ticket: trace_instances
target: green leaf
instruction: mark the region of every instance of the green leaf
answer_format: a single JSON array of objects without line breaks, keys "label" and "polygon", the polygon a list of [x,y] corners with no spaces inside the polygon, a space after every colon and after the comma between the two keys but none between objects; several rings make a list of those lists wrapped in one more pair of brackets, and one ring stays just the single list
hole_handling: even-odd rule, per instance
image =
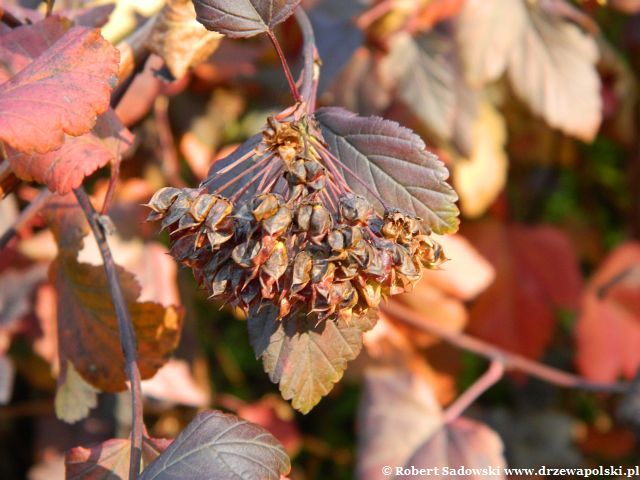
[{"label": "green leaf", "polygon": [[[424,226],[439,234],[454,233],[458,227],[457,195],[446,181],[449,175],[447,168],[435,155],[427,151],[424,143],[417,134],[395,122],[376,117],[361,117],[344,109],[332,107],[318,110],[316,116],[322,127],[322,132],[331,152],[350,170],[359,176],[363,182],[375,190],[388,206],[395,206],[423,219]],[[352,189],[357,193],[365,196],[375,205],[381,206],[377,199],[350,174],[343,170],[343,174]]]},{"label": "green leaf", "polygon": [[342,377],[348,361],[355,359],[362,348],[362,333],[372,326],[367,319],[354,316],[349,324],[341,319],[329,319],[318,322],[317,315],[308,315],[302,312],[295,313],[282,319],[277,319],[277,311],[274,307],[268,306],[262,308],[259,312],[251,311],[248,318],[249,338],[257,357],[262,359],[264,368],[273,382],[278,383],[283,398],[291,401],[294,408],[306,414],[325,396]]},{"label": "green leaf", "polygon": [[199,413],[162,454],[143,471],[140,480],[187,478],[191,480],[204,480],[217,479],[221,480],[244,479],[278,480],[290,471],[290,461],[284,448],[277,439],[262,427],[239,419],[235,416],[216,411]]}]

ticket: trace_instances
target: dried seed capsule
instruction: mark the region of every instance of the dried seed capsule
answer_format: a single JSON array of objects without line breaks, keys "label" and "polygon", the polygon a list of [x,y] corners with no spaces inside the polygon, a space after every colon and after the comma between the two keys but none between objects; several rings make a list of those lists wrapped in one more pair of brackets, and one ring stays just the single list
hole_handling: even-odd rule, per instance
[{"label": "dried seed capsule", "polygon": [[332,218],[330,213],[322,204],[317,204],[313,206],[309,226],[309,231],[312,236],[316,237],[325,235],[331,229],[332,223]]},{"label": "dried seed capsule", "polygon": [[292,221],[292,213],[289,207],[282,205],[274,215],[262,221],[262,227],[269,235],[278,236],[284,233],[289,227]]},{"label": "dried seed capsule", "polygon": [[291,292],[297,293],[305,287],[311,279],[311,273],[313,265],[312,257],[306,251],[300,251],[295,257],[292,272],[292,279]]},{"label": "dried seed capsule", "polygon": [[177,188],[171,187],[166,187],[160,189],[156,191],[147,205],[150,209],[151,208],[154,212],[163,214],[167,211],[181,192],[181,190]]},{"label": "dried seed capsule", "polygon": [[280,206],[284,205],[284,201],[280,195],[270,193],[258,195],[254,200],[254,207],[252,211],[255,220],[261,221],[270,217],[276,214]]},{"label": "dried seed capsule", "polygon": [[275,245],[271,254],[264,264],[262,266],[260,270],[272,278],[277,281],[286,271],[288,264],[288,256],[286,247],[283,242],[277,242]]},{"label": "dried seed capsule", "polygon": [[313,204],[302,204],[297,208],[296,222],[299,229],[303,231],[308,231],[310,227],[311,217],[313,210]]},{"label": "dried seed capsule", "polygon": [[233,204],[228,200],[224,198],[220,197],[216,197],[216,201],[211,207],[204,222],[206,228],[210,231],[215,231],[216,227],[226,218],[230,215],[233,209]]},{"label": "dried seed capsule", "polygon": [[209,212],[212,208],[217,202],[218,197],[214,195],[205,193],[197,197],[192,204],[189,212],[190,214],[196,222],[201,223],[205,221]]},{"label": "dried seed capsule", "polygon": [[235,247],[232,252],[232,257],[236,264],[242,267],[249,268],[254,266],[253,260],[257,257],[261,249],[261,244],[253,240],[248,240],[240,244]]},{"label": "dried seed capsule", "polygon": [[353,194],[343,195],[339,198],[340,205],[340,213],[341,217],[345,222],[365,224],[371,216],[373,212],[373,208],[366,198]]},{"label": "dried seed capsule", "polygon": [[332,230],[327,236],[327,242],[331,248],[335,252],[342,252],[345,248],[345,240],[342,231],[338,230]]},{"label": "dried seed capsule", "polygon": [[192,203],[192,199],[189,191],[187,189],[180,191],[180,192],[168,209],[161,223],[161,229],[164,229],[177,222],[188,213]]}]

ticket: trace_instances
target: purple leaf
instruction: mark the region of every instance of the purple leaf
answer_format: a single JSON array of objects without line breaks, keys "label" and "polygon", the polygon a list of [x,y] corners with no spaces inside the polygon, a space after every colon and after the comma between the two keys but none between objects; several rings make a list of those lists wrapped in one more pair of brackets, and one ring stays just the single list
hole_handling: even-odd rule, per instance
[{"label": "purple leaf", "polygon": [[[336,107],[317,110],[316,116],[321,125],[323,134],[332,153],[350,170],[356,174],[390,206],[397,206],[411,214],[421,217],[425,226],[440,234],[453,233],[458,229],[458,209],[455,203],[458,197],[446,181],[449,175],[447,168],[436,156],[426,150],[425,144],[416,134],[394,122],[377,117],[360,117],[349,111]],[[345,178],[355,192],[365,196],[372,202],[380,206],[376,198],[350,174],[344,171]]]},{"label": "purple leaf", "polygon": [[284,399],[291,400],[294,408],[306,414],[326,395],[341,378],[348,362],[356,358],[362,348],[362,333],[371,327],[370,319],[354,316],[348,325],[343,319],[330,319],[318,322],[316,316],[303,313],[294,314],[282,319],[277,319],[277,311],[272,307],[264,307],[257,313],[251,311],[248,320],[248,326],[250,341],[258,358],[262,358],[264,368],[273,382],[279,384],[281,393]]},{"label": "purple leaf", "polygon": [[273,27],[287,19],[294,11],[301,0],[193,0],[197,15],[197,20],[208,29],[224,34],[231,38],[246,38],[270,31]]},{"label": "purple leaf", "polygon": [[189,478],[191,480],[208,480],[214,478],[218,480],[253,479],[276,480],[290,471],[290,461],[284,448],[277,439],[262,427],[218,411],[210,411],[199,413],[162,454],[145,469],[140,477],[140,480]]}]

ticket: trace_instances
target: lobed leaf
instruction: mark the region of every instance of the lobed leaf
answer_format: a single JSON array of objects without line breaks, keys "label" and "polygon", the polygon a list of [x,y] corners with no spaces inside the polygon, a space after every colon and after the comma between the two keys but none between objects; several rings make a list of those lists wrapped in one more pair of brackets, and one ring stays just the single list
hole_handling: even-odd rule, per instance
[{"label": "lobed leaf", "polygon": [[[424,469],[438,467],[457,468],[479,468],[496,467],[501,471],[474,475],[478,479],[504,479],[502,468],[506,464],[503,454],[504,447],[498,435],[483,424],[462,417],[444,425],[441,409],[434,396],[433,389],[425,380],[407,370],[387,368],[383,369],[371,369],[366,373],[364,391],[359,407],[358,418],[359,431],[358,444],[357,478],[364,480],[383,480],[389,478],[401,479],[407,475],[396,474],[396,467]],[[384,471],[383,466],[393,466],[390,474]]]},{"label": "lobed leaf", "polygon": [[[119,52],[101,36],[99,31],[77,26],[69,30],[49,48],[32,62],[24,67],[15,75],[0,85],[0,140],[17,150],[26,154],[45,153],[60,147],[64,141],[64,134],[79,136],[89,131],[95,123],[97,116],[105,112],[109,106],[111,91],[117,80]],[[0,36],[0,45],[16,46],[16,35],[23,36],[31,42],[37,43],[42,37],[42,25],[20,27]],[[24,61],[15,50],[10,50],[15,65],[24,65]],[[35,48],[25,40],[18,45],[28,51]]]},{"label": "lobed leaf", "polygon": [[97,406],[98,402],[97,396],[98,392],[93,386],[84,381],[70,361],[63,357],[60,368],[54,404],[55,408],[56,417],[68,423],[74,423],[87,417],[90,411]]},{"label": "lobed leaf", "polygon": [[[399,206],[409,213],[422,218],[425,225],[435,232],[442,234],[455,232],[458,227],[457,195],[446,181],[449,175],[447,168],[436,156],[426,150],[425,144],[416,134],[394,122],[377,117],[360,117],[349,111],[336,107],[317,110],[316,116],[322,128],[323,135],[332,153],[347,167],[356,174],[390,206]],[[344,176],[354,191],[367,197],[373,204],[380,205],[379,200],[343,169]]]},{"label": "lobed leaf", "polygon": [[188,478],[192,480],[208,480],[212,478],[223,480],[248,479],[277,480],[291,470],[290,461],[282,445],[268,432],[262,427],[239,419],[235,416],[216,411],[209,411],[198,414],[195,418],[160,456],[143,471],[140,480]]},{"label": "lobed leaf", "polygon": [[207,29],[219,32],[231,38],[246,38],[270,31],[278,24],[287,19],[294,11],[301,0],[193,0],[196,11],[198,21],[204,25]]},{"label": "lobed leaf", "polygon": [[522,0],[471,0],[466,3],[458,20],[458,39],[468,81],[475,86],[481,86],[490,81],[498,79],[506,69],[514,92],[527,103],[532,111],[542,116],[549,125],[586,141],[592,140],[599,128],[602,118],[602,101],[600,93],[600,79],[596,70],[598,55],[597,45],[594,39],[569,20],[588,24],[583,15],[561,1],[555,6],[526,2]]},{"label": "lobed leaf", "polygon": [[118,155],[125,153],[133,143],[133,136],[129,130],[123,126],[113,110],[109,110],[98,118],[94,127],[89,133],[76,137],[66,136],[64,142],[60,148],[44,154],[23,154],[9,147],[7,151],[7,158],[15,175],[24,180],[35,181],[47,185],[50,190],[63,195],[80,186],[85,178],[99,168],[116,159]]},{"label": "lobed leaf", "polygon": [[330,392],[334,384],[341,379],[348,362],[358,356],[362,346],[362,333],[371,327],[367,320],[354,317],[349,324],[342,319],[318,321],[316,316],[302,313],[294,314],[282,319],[277,319],[277,312],[273,306],[263,307],[259,312],[251,311],[248,318],[248,326],[250,342],[257,357],[262,359],[264,368],[273,382],[278,383],[284,400],[291,400],[294,408],[306,414],[326,395]]}]

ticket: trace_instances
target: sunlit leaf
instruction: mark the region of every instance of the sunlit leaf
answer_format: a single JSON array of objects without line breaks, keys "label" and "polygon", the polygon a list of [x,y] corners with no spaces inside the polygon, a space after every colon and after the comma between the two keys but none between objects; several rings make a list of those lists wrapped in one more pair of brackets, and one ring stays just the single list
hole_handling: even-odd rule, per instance
[{"label": "sunlit leaf", "polygon": [[[399,206],[403,209],[422,218],[425,225],[437,233],[451,233],[457,230],[458,222],[457,196],[446,180],[449,175],[447,168],[436,156],[427,151],[424,142],[410,130],[401,126],[395,122],[376,117],[362,117],[341,108],[323,108],[316,113],[324,136],[332,153],[389,205]],[[346,171],[344,175],[354,192],[368,197],[371,202],[380,205],[377,199]]]},{"label": "sunlit leaf", "polygon": [[161,455],[143,471],[140,480],[187,478],[194,480],[225,479],[251,479],[278,480],[290,470],[290,461],[282,445],[268,432],[259,426],[218,411],[202,412],[190,423]]},{"label": "sunlit leaf", "polygon": [[468,217],[473,218],[481,216],[491,205],[502,191],[505,185],[507,178],[508,159],[505,149],[507,134],[505,121],[502,116],[489,102],[485,101],[480,106],[477,118],[472,126],[472,149],[470,157],[457,160],[453,169],[453,181],[456,191],[460,197],[460,204],[462,212]]},{"label": "sunlit leaf", "polygon": [[[31,63],[25,66],[14,76],[0,85],[0,140],[23,153],[44,153],[60,147],[64,140],[64,134],[75,136],[82,135],[92,128],[98,115],[106,111],[109,105],[111,90],[115,85],[119,58],[118,51],[99,35],[99,31],[77,26],[67,31],[61,38]],[[42,34],[38,27],[28,25],[4,34],[0,39],[3,50],[0,54],[4,58],[9,56],[3,45],[13,45],[12,36],[19,35],[28,39],[36,45]],[[26,35],[23,29],[35,29],[35,36]],[[26,39],[19,45],[28,51],[30,47]],[[11,52],[15,57],[24,54]]]},{"label": "sunlit leaf", "polygon": [[341,379],[348,361],[355,359],[362,348],[362,332],[370,327],[364,320],[355,318],[348,324],[343,319],[318,321],[316,315],[294,314],[281,320],[277,318],[277,311],[272,307],[264,307],[258,312],[250,312],[248,319],[249,338],[257,357],[262,359],[265,370],[273,382],[279,384],[281,393],[284,399],[291,400],[294,408],[307,414],[322,398],[330,392],[334,384]]},{"label": "sunlit leaf", "polygon": [[275,26],[288,18],[299,4],[301,0],[194,0],[197,18],[206,28],[226,35],[232,38],[249,37],[272,30]]},{"label": "sunlit leaf", "polygon": [[176,79],[182,78],[190,68],[197,65],[208,58],[217,48],[222,35],[215,32],[209,32],[197,20],[192,0],[169,0],[159,15],[147,43],[150,50],[163,58],[168,69]]}]

